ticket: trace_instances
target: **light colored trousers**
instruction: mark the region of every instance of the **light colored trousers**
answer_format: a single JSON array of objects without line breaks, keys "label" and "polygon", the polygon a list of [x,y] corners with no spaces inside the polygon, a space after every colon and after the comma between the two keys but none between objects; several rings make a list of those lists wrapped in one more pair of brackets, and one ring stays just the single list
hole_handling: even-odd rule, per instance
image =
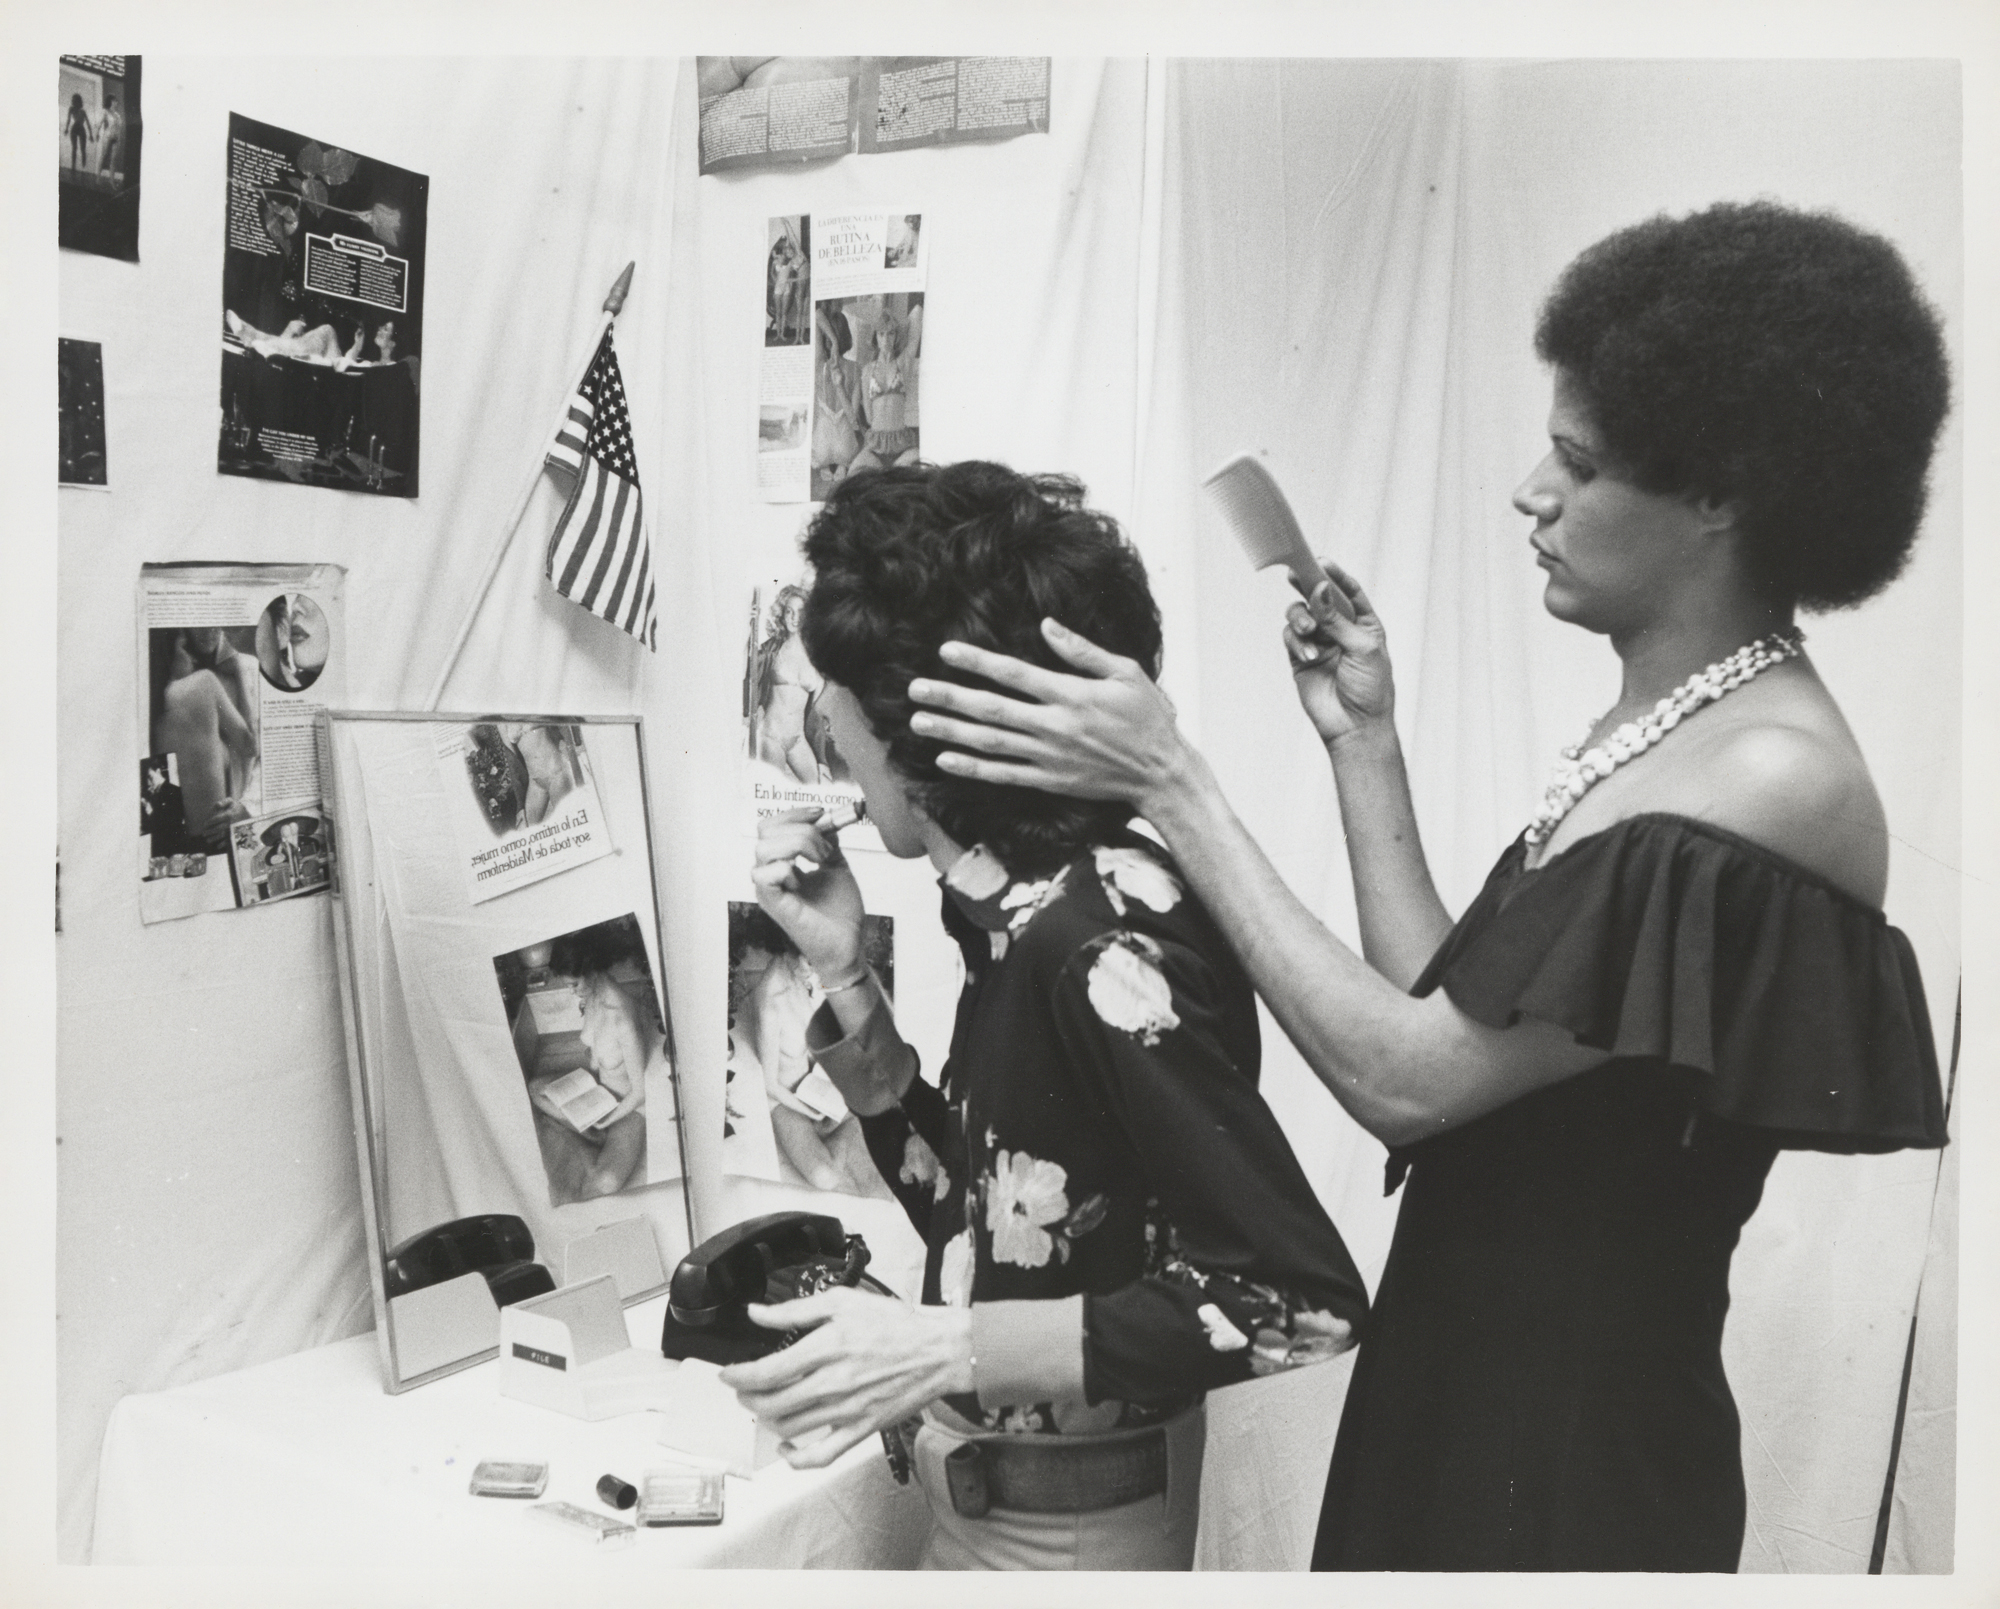
[{"label": "light colored trousers", "polygon": [[914,1442],[914,1475],[932,1507],[933,1529],[919,1568],[930,1570],[1190,1570],[1194,1556],[1205,1429],[1203,1408],[1199,1405],[1168,1423],[1168,1491],[1118,1507],[1085,1513],[1034,1513],[995,1509],[977,1520],[960,1516],[953,1507],[945,1475],[944,1458],[966,1439],[928,1414]]}]

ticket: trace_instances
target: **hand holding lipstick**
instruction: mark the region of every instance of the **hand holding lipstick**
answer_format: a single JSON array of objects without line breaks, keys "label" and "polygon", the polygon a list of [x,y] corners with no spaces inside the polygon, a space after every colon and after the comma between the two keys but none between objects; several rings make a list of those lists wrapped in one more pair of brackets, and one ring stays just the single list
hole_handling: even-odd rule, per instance
[{"label": "hand holding lipstick", "polygon": [[760,822],[752,872],[758,902],[790,937],[822,980],[848,979],[862,970],[861,920],[865,910],[860,889],[839,848],[836,832],[862,818],[858,808],[844,807],[830,813],[808,806],[791,809]]}]

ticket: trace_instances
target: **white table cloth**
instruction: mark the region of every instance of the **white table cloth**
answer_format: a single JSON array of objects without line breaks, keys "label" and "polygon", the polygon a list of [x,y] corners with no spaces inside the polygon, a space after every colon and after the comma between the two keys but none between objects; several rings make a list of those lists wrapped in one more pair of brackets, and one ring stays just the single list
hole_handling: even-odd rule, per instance
[{"label": "white table cloth", "polygon": [[[528,1502],[469,1495],[473,1466],[485,1459],[546,1461],[551,1473],[545,1496],[610,1514],[594,1495],[598,1477],[611,1472],[635,1483],[646,1468],[680,1461],[656,1439],[654,1415],[642,1411],[591,1424],[501,1397],[493,1361],[397,1396],[383,1393],[375,1337],[366,1334],[249,1369],[161,1392],[126,1396],[112,1413],[102,1450],[92,1561],[106,1564],[439,1569],[455,1560],[536,1569],[580,1563],[606,1585],[673,1568],[902,1569],[913,1567],[929,1531],[929,1511],[916,1487],[897,1487],[874,1437],[822,1472],[795,1471],[780,1461],[751,1479],[726,1480],[726,1519],[720,1527],[644,1528],[630,1545],[601,1549],[530,1514]],[[664,1297],[626,1312],[634,1345],[656,1347]]]}]

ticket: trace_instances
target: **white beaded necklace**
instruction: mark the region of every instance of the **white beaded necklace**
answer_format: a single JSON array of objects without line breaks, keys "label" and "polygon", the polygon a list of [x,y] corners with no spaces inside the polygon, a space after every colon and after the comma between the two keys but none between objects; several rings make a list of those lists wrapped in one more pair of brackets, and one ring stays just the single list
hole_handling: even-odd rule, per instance
[{"label": "white beaded necklace", "polygon": [[1687,715],[1719,699],[1767,669],[1801,653],[1804,636],[1795,626],[1761,637],[1694,675],[1657,703],[1652,711],[1617,728],[1603,743],[1585,750],[1592,724],[1580,742],[1562,750],[1551,781],[1524,837],[1530,849],[1542,845],[1594,785],[1625,763],[1654,746]]}]

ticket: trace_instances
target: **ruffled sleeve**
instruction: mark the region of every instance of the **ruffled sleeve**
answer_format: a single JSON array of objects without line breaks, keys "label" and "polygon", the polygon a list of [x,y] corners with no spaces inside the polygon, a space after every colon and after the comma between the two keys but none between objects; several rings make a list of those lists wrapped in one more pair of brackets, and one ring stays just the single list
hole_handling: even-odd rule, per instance
[{"label": "ruffled sleeve", "polygon": [[1517,843],[1413,988],[1420,996],[1441,987],[1460,1009],[1487,1026],[1507,1027],[1525,1017],[1553,1024],[1612,1056],[1650,1059],[1702,1073],[1701,1107],[1717,1117],[1775,1132],[1781,1145],[1837,1152],[1877,1152],[1945,1144],[1944,1106],[1932,1030],[1916,959],[1907,938],[1877,912],[1794,864],[1744,839],[1686,818],[1650,814],[1629,819],[1579,842],[1538,869],[1524,871]]}]

